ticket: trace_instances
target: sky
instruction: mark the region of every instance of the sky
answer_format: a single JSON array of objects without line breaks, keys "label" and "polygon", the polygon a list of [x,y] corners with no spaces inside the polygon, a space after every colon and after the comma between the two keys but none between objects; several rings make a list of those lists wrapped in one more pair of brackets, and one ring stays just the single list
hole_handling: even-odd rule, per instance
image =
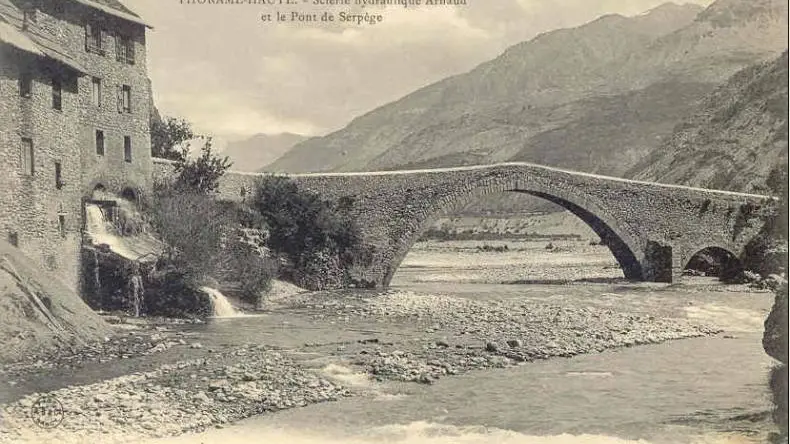
[{"label": "sky", "polygon": [[[199,133],[216,136],[220,140],[243,139],[259,133],[274,134],[288,132],[312,136],[325,134],[343,127],[356,117],[446,77],[468,71],[502,53],[507,47],[554,29],[577,26],[609,13],[635,15],[662,4],[666,0],[465,0],[466,6],[399,6],[358,8],[343,6],[312,6],[313,0],[267,0],[273,2],[297,2],[296,6],[233,4],[182,4],[190,0],[121,0],[154,27],[147,34],[147,60],[156,105],[163,115],[188,119]],[[276,11],[314,13],[333,11],[337,21],[328,24],[321,22],[264,22],[261,17]],[[384,16],[377,24],[338,23],[340,11],[352,12],[361,11]],[[713,0],[688,0],[706,7]]]}]

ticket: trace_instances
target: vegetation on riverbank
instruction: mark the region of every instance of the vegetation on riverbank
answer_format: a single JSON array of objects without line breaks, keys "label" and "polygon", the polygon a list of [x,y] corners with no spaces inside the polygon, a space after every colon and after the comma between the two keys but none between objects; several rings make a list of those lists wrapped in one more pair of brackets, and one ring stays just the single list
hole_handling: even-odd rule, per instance
[{"label": "vegetation on riverbank", "polygon": [[363,244],[360,228],[351,212],[353,202],[347,199],[336,202],[329,201],[312,192],[300,189],[293,181],[285,177],[267,176],[259,181],[250,205],[261,217],[268,231],[267,246],[282,259],[281,277],[302,287],[314,290],[364,284],[353,280],[350,272],[356,265],[371,261],[372,250]]}]

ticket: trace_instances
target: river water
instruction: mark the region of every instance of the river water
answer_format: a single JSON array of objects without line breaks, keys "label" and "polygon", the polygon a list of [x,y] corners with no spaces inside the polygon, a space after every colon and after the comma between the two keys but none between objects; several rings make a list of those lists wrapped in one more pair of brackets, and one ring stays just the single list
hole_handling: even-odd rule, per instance
[{"label": "river water", "polygon": [[[598,354],[534,362],[508,369],[478,371],[442,379],[430,386],[413,384],[368,382],[360,375],[345,375],[346,381],[368,389],[368,395],[245,420],[228,428],[152,442],[161,443],[205,443],[280,442],[292,444],[341,443],[402,443],[423,444],[458,443],[619,443],[623,442],[664,443],[739,443],[764,442],[772,427],[769,418],[771,405],[766,382],[773,362],[761,348],[762,322],[773,301],[770,294],[750,292],[740,287],[726,287],[706,279],[690,280],[681,285],[631,284],[616,280],[620,274],[606,250],[571,245],[550,255],[534,244],[511,249],[506,253],[478,252],[473,245],[419,245],[397,274],[391,291],[486,299],[515,298],[583,306],[598,305],[663,316],[692,318],[710,322],[726,331],[721,335],[610,351]],[[269,316],[228,319],[205,326],[201,336],[212,339],[215,346],[239,341],[279,343],[286,346],[308,341],[339,341],[358,338],[364,331],[402,335],[419,334],[400,327],[385,327],[374,322],[338,328],[319,327],[292,315],[280,317],[276,311]],[[501,284],[528,279],[538,280],[541,284]],[[328,366],[336,375],[343,367]]]}]

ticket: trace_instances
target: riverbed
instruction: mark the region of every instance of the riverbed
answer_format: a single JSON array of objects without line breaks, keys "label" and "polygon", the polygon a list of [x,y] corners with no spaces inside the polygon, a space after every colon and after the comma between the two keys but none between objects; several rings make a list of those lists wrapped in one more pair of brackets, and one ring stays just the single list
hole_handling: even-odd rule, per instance
[{"label": "riverbed", "polygon": [[[204,443],[279,442],[304,443],[376,442],[431,443],[480,442],[524,443],[597,442],[703,443],[712,442],[762,442],[773,429],[769,419],[770,404],[766,381],[772,362],[761,348],[762,321],[771,307],[772,295],[739,286],[725,286],[710,278],[687,278],[680,284],[628,283],[607,248],[573,241],[552,243],[514,242],[433,242],[417,244],[404,262],[389,290],[306,293],[269,303],[264,314],[213,320],[207,324],[160,327],[159,352],[68,367],[45,368],[37,373],[15,373],[14,395],[4,400],[8,428],[0,437],[3,442],[83,442],[88,438],[99,442]],[[36,429],[20,419],[44,382],[68,408],[63,422],[51,430]],[[147,390],[159,405],[152,413],[144,411],[139,422],[129,418],[148,401],[144,397],[127,409],[113,399],[118,390],[133,398],[137,390]],[[139,382],[123,380],[123,375],[147,373]],[[191,420],[191,427],[174,427],[172,421]],[[252,413],[238,406],[248,406],[263,414],[244,419]],[[171,417],[172,405],[190,404]],[[101,421],[88,420],[85,410],[99,415]],[[95,392],[107,394],[97,402]],[[222,429],[205,429],[220,423]]]}]

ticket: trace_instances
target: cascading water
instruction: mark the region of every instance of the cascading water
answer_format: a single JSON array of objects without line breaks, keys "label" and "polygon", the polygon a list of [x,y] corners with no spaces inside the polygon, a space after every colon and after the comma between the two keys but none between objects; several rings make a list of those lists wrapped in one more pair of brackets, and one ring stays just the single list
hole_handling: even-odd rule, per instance
[{"label": "cascading water", "polygon": [[214,317],[236,317],[241,314],[235,309],[227,298],[218,290],[208,287],[201,287],[200,290],[208,294],[211,300]]},{"label": "cascading water", "polygon": [[[93,308],[104,309],[121,309],[116,302],[107,307],[103,297],[105,292],[109,295],[120,292],[124,295],[123,310],[129,310],[135,317],[140,316],[144,298],[143,267],[147,267],[160,255],[162,244],[151,234],[146,232],[140,223],[134,224],[141,217],[135,208],[121,199],[106,197],[104,201],[113,200],[117,203],[113,212],[116,217],[121,213],[125,218],[120,226],[108,220],[105,210],[99,205],[90,202],[85,205],[87,241],[92,245],[94,264],[93,277],[97,303]],[[120,279],[115,282],[100,282],[105,269],[111,269],[110,273],[122,273],[125,279]]]},{"label": "cascading water", "polygon": [[[98,252],[95,248],[92,250],[94,262],[93,267],[94,291],[96,295],[99,295],[99,301],[101,301],[101,294],[102,290],[100,268],[100,264]],[[104,307],[100,305],[99,308],[103,309]]]},{"label": "cascading water", "polygon": [[139,317],[140,315],[144,289],[142,277],[138,274],[133,275],[129,282],[130,288],[129,290],[130,296],[129,298],[132,304],[132,308],[134,312],[134,317]]}]

